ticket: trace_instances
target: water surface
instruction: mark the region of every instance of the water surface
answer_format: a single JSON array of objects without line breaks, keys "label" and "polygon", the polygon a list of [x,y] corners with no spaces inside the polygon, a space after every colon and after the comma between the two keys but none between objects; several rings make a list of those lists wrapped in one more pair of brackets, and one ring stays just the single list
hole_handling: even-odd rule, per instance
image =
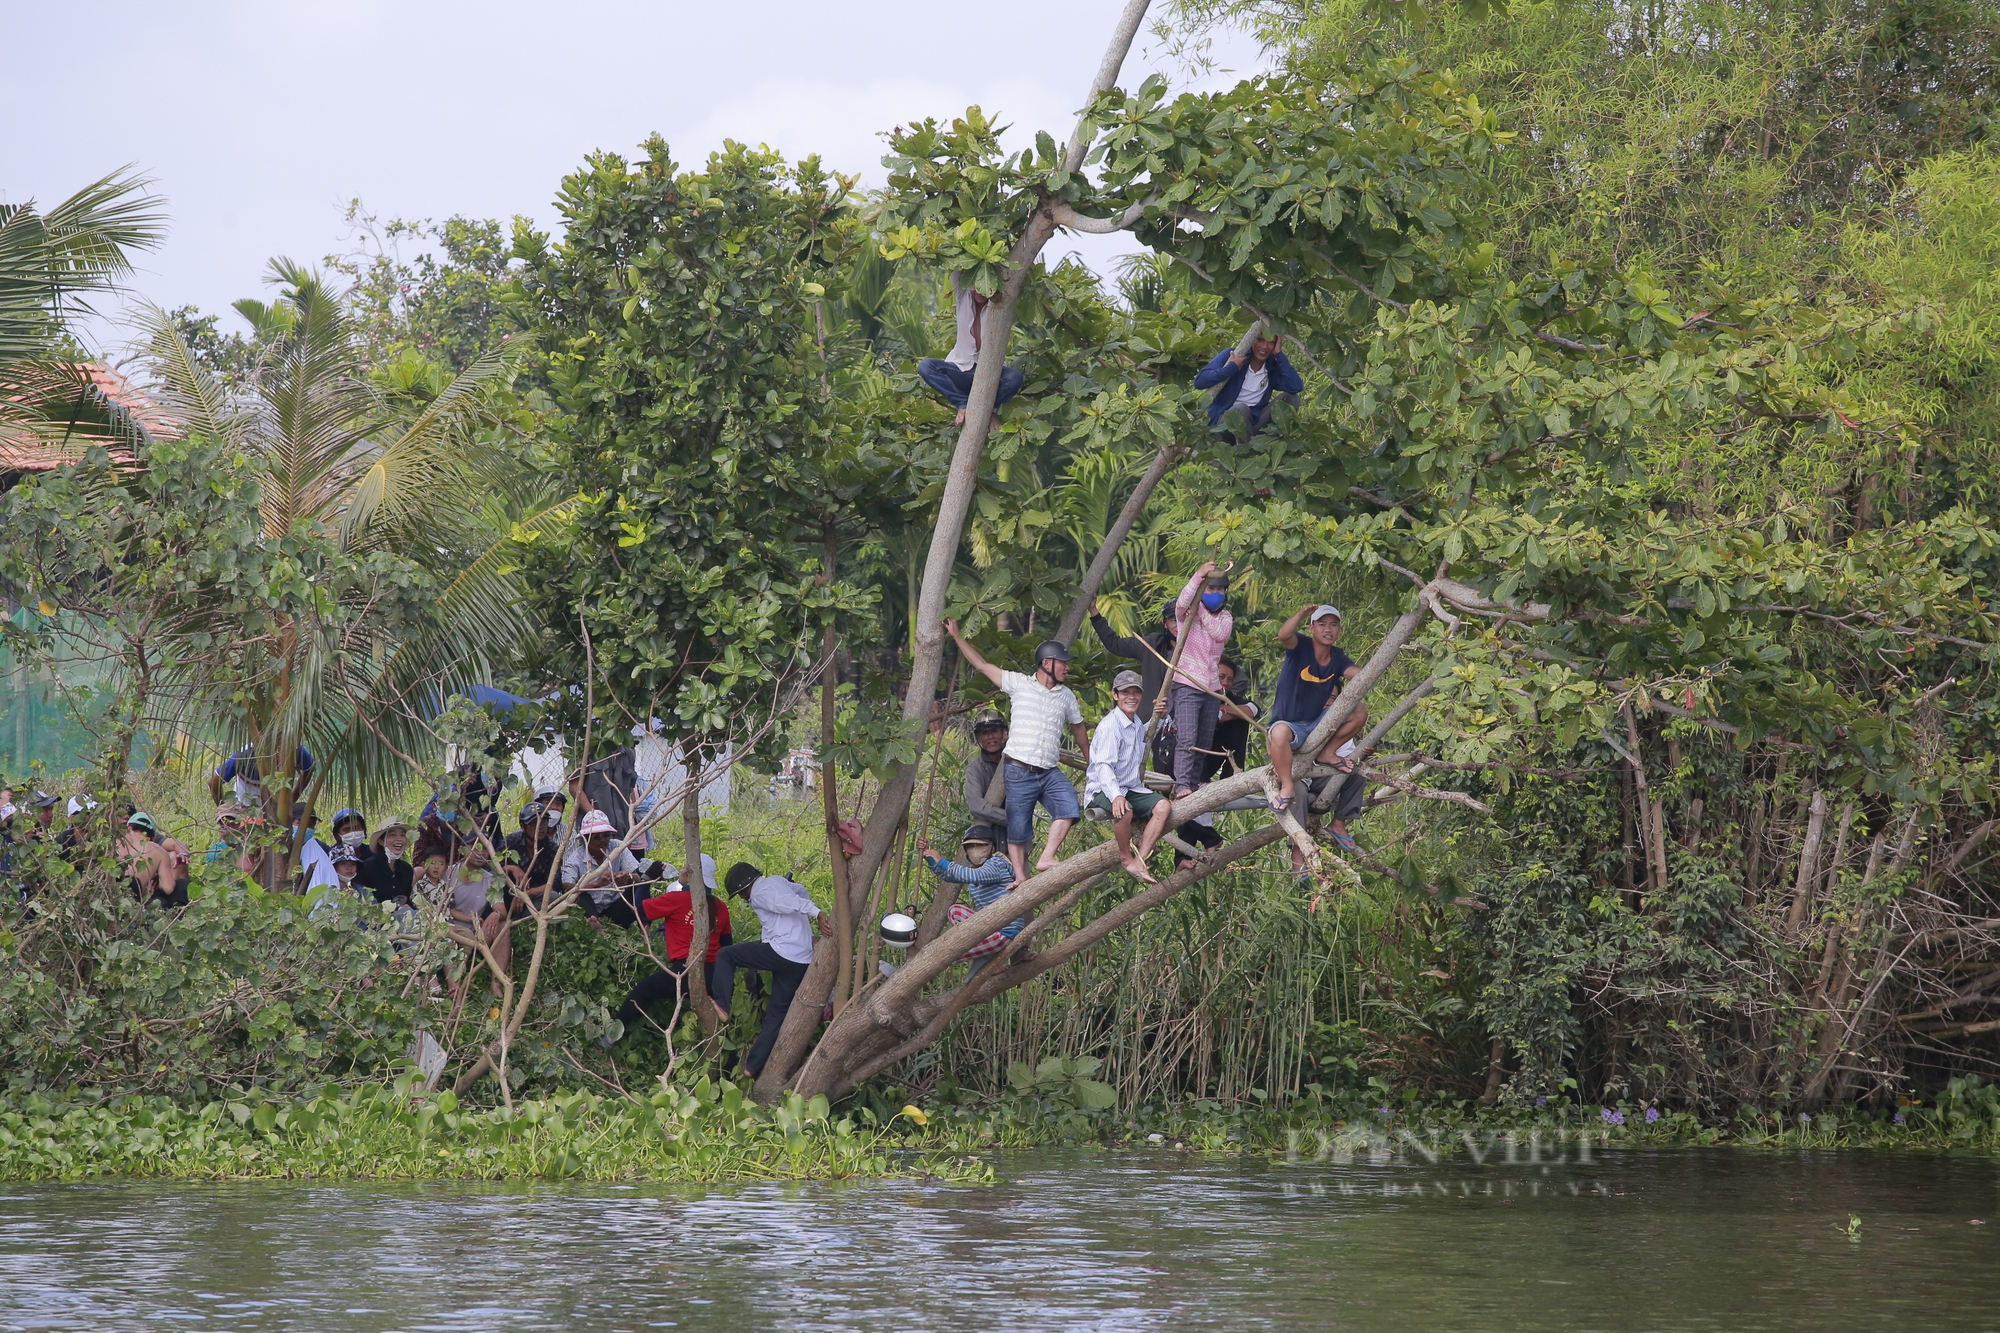
[{"label": "water surface", "polygon": [[1505,1160],[1283,1165],[1159,1152],[1029,1153],[1000,1159],[1003,1182],[988,1189],[896,1184],[671,1188],[98,1183],[0,1186],[0,1329],[393,1330],[850,1329],[890,1330],[1489,1329],[1988,1329],[2000,1327],[2000,1181],[1994,1161],[1969,1157],[1702,1150],[1599,1153],[1550,1165]]}]

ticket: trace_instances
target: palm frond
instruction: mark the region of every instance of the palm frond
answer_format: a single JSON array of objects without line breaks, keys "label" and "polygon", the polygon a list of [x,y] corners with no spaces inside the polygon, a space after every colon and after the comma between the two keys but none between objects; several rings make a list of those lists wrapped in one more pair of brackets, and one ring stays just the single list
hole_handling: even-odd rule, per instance
[{"label": "palm frond", "polygon": [[355,550],[367,545],[372,528],[378,538],[432,522],[438,496],[463,488],[469,491],[511,483],[515,460],[501,451],[480,447],[467,438],[468,430],[488,414],[488,390],[514,369],[526,348],[523,342],[488,350],[451,381],[411,424],[375,456],[356,482],[340,523],[343,539]]}]

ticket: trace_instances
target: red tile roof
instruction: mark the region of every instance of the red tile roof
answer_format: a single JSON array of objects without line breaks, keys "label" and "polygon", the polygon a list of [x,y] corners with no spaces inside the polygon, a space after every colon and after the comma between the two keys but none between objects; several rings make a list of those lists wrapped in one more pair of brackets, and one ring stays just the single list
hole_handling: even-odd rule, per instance
[{"label": "red tile roof", "polygon": [[[116,422],[131,426],[144,438],[175,438],[181,429],[162,404],[114,368],[96,361],[79,365],[99,406],[107,410]],[[74,440],[67,444],[52,441],[28,431],[0,426],[0,472],[47,472],[80,458],[90,440]],[[133,462],[129,449],[114,446],[109,451],[119,463]]]}]

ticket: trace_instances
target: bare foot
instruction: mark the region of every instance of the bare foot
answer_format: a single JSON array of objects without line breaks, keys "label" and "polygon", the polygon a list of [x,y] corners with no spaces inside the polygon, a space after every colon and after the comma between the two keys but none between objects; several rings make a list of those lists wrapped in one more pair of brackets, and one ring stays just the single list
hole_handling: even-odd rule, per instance
[{"label": "bare foot", "polygon": [[709,1003],[719,1022],[725,1026],[730,1022],[731,1015],[729,1011],[722,1008],[719,1003],[711,999]]},{"label": "bare foot", "polygon": [[954,424],[962,427],[965,422],[967,414],[965,409],[962,408],[957,411]]},{"label": "bare foot", "polygon": [[991,418],[989,430],[999,430],[1002,425],[1001,417],[996,411]]},{"label": "bare foot", "polygon": [[1152,884],[1157,884],[1157,880],[1151,875],[1143,862],[1135,857],[1122,862],[1124,869],[1135,878],[1145,883]]},{"label": "bare foot", "polygon": [[1057,867],[1061,862],[1052,856],[1045,856],[1037,861],[1035,869],[1037,873],[1048,871]]}]

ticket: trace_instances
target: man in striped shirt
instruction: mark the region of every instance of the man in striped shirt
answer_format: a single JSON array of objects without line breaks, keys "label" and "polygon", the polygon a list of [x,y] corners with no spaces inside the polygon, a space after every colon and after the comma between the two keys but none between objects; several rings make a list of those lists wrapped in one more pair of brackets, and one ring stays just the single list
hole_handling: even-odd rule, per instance
[{"label": "man in striped shirt", "polygon": [[965,662],[992,680],[1011,699],[1009,738],[1004,751],[1008,857],[1018,881],[1026,879],[1026,855],[1032,841],[1034,809],[1039,802],[1052,816],[1048,840],[1035,868],[1041,872],[1057,865],[1056,853],[1081,813],[1076,789],[1059,771],[1063,726],[1070,726],[1078,750],[1088,752],[1088,738],[1078,700],[1065,684],[1071,654],[1061,641],[1043,641],[1036,650],[1037,667],[1033,676],[1004,670],[986,661],[963,637],[958,621],[944,621]]}]

